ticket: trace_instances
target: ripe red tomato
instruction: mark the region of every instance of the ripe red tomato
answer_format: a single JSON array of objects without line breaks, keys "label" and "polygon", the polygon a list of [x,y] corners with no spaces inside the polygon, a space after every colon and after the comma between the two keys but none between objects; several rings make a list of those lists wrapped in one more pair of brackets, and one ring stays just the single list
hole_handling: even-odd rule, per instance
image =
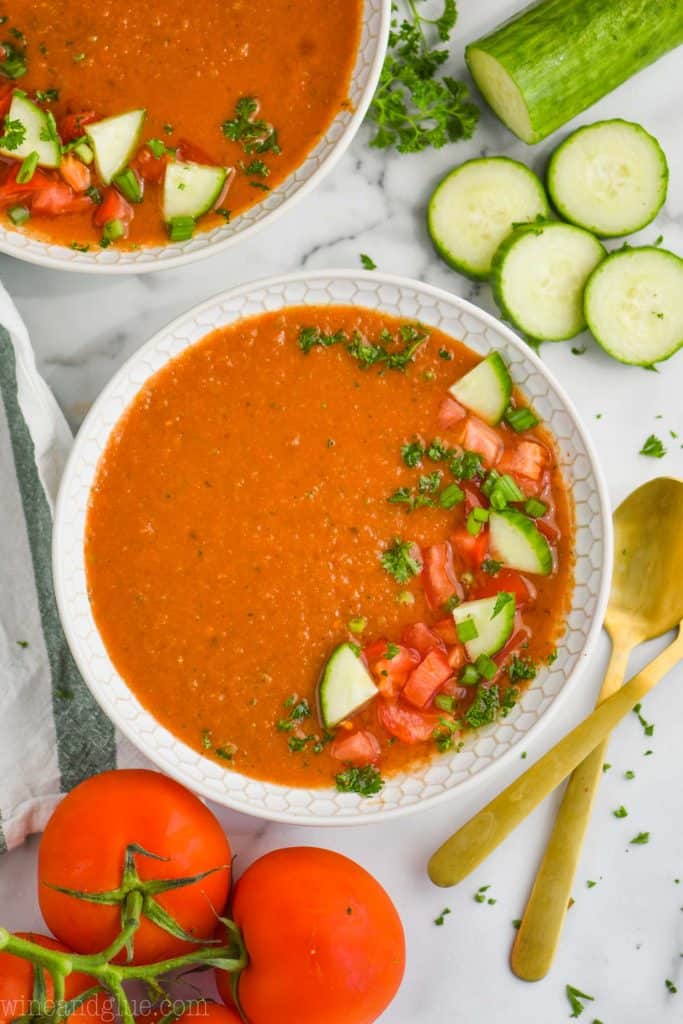
[{"label": "ripe red tomato", "polygon": [[[263,857],[250,867],[236,885],[232,916],[242,930],[250,962],[240,977],[238,995],[249,1024],[274,1024],[275,1020],[295,1024],[372,1024],[393,999],[401,982],[405,964],[405,940],[400,918],[387,893],[369,873],[346,857],[328,850],[301,847],[278,850]],[[229,976],[217,971],[218,988],[226,1003],[231,1001]]]},{"label": "ripe red tomato", "polygon": [[[34,969],[29,961],[3,952],[0,956],[0,1024],[6,1024],[32,1012]],[[96,984],[93,979],[82,973],[73,973],[65,981],[65,1000],[73,999]],[[46,936],[29,933],[16,933],[18,937],[31,941],[45,948],[65,952],[70,952],[67,947]],[[48,1000],[52,1000],[53,986],[49,974],[44,972],[46,992]],[[77,1014],[68,1019],[73,1023]],[[90,1008],[91,1000],[83,1005]]]},{"label": "ripe red tomato", "polygon": [[[135,843],[164,861],[138,855],[135,861],[141,879],[178,879],[221,867],[201,881],[157,896],[158,902],[189,933],[202,938],[211,938],[216,928],[216,915],[223,912],[229,894],[231,849],[218,821],[199,799],[176,782],[156,772],[140,770],[120,770],[95,776],[78,786],[63,801],[50,820],[43,835],[39,853],[39,901],[45,921],[56,936],[77,952],[94,953],[110,945],[120,930],[119,907],[87,903],[78,898],[55,891],[50,885],[87,892],[110,891],[120,885],[126,847]],[[135,939],[133,964],[149,963],[185,953],[196,947],[172,936],[144,918]]]},{"label": "ripe red tomato", "polygon": [[376,703],[377,717],[384,729],[403,743],[412,744],[429,741],[433,736],[434,731],[439,725],[442,716],[437,713],[422,711],[415,708],[410,708],[398,701],[387,700],[379,698]]}]

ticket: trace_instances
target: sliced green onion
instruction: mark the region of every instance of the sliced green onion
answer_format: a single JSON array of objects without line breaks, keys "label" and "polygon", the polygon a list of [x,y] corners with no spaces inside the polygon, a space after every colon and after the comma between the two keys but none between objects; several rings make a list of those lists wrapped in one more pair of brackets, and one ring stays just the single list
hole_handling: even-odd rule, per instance
[{"label": "sliced green onion", "polygon": [[514,502],[523,501],[525,496],[513,478],[506,474],[501,477],[494,489],[500,491],[508,501]]},{"label": "sliced green onion", "polygon": [[498,671],[498,667],[495,662],[488,656],[484,654],[480,654],[475,663],[477,671],[487,680],[492,680]]},{"label": "sliced green onion", "polygon": [[32,150],[24,159],[16,176],[16,182],[19,184],[25,184],[31,180],[38,166],[39,158],[38,152]]},{"label": "sliced green onion", "polygon": [[435,706],[444,711],[448,712],[452,712],[454,708],[455,702],[454,698],[445,694],[437,694],[434,700]]},{"label": "sliced green onion", "polygon": [[87,143],[83,142],[80,142],[72,148],[74,153],[84,164],[89,165],[93,162],[94,156],[93,151]]},{"label": "sliced green onion", "polygon": [[482,493],[489,499],[496,483],[500,479],[500,475],[496,470],[492,469],[489,472],[485,480],[481,486]]},{"label": "sliced green onion", "polygon": [[453,483],[445,487],[441,492],[439,496],[439,503],[443,509],[449,509],[453,507],[464,500],[465,494],[457,484]]},{"label": "sliced green onion", "polygon": [[155,158],[160,158],[167,152],[167,148],[164,142],[159,139],[154,138],[147,141],[147,145]]},{"label": "sliced green onion", "polygon": [[135,172],[131,167],[127,167],[124,171],[115,176],[113,180],[115,185],[124,197],[132,203],[141,203],[143,196],[140,180]]},{"label": "sliced green onion", "polygon": [[486,510],[487,514],[486,518],[488,518],[488,514],[487,510],[477,509],[472,509],[468,515],[466,521],[466,528],[469,534],[476,537],[479,533],[485,520],[474,514],[477,512],[480,513]]},{"label": "sliced green onion", "polygon": [[30,219],[30,210],[25,206],[19,205],[8,208],[7,213],[9,218],[15,226],[20,226]]},{"label": "sliced green onion", "polygon": [[479,680],[479,673],[474,665],[468,664],[463,669],[459,680],[462,685],[469,686],[476,685]]},{"label": "sliced green onion", "polygon": [[195,226],[195,222],[194,218],[187,216],[179,216],[171,219],[168,225],[168,230],[170,241],[184,241],[192,238],[194,233]]},{"label": "sliced green onion", "polygon": [[355,634],[362,634],[367,627],[367,618],[362,616],[358,616],[349,620],[348,625],[349,631]]},{"label": "sliced green onion", "polygon": [[489,517],[489,510],[481,507],[474,507],[471,513],[474,519],[479,522],[483,523],[488,521]]},{"label": "sliced green onion", "polygon": [[537,425],[539,421],[535,415],[530,409],[525,407],[514,408],[510,407],[505,414],[505,419],[508,425],[517,432],[521,432]]},{"label": "sliced green onion", "polygon": [[535,498],[530,498],[525,502],[524,507],[525,512],[532,518],[541,518],[547,511],[547,505],[543,502]]},{"label": "sliced green onion", "polygon": [[456,627],[458,638],[462,643],[466,643],[477,638],[479,634],[478,633],[477,626],[472,618],[466,618],[457,624]]},{"label": "sliced green onion", "polygon": [[125,228],[123,222],[119,219],[113,219],[105,223],[103,230],[103,238],[110,242],[116,241],[125,235]]}]

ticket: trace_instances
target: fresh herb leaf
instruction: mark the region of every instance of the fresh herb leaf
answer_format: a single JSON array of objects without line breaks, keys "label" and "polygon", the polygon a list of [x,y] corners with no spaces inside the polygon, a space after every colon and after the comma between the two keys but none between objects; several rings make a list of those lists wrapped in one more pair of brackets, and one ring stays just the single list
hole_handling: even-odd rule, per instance
[{"label": "fresh herb leaf", "polygon": [[352,792],[364,797],[369,797],[380,792],[384,785],[380,772],[373,766],[368,765],[361,767],[350,766],[344,771],[337,774],[335,780],[337,790],[341,792]]},{"label": "fresh herb leaf", "polygon": [[404,463],[410,468],[414,468],[419,465],[424,454],[424,448],[418,441],[406,444],[401,447],[401,453]]},{"label": "fresh herb leaf", "polygon": [[534,679],[537,673],[537,667],[531,659],[521,656],[513,655],[508,667],[508,673],[511,684],[512,683]]},{"label": "fresh herb leaf", "polygon": [[276,726],[279,731],[291,731],[295,726],[311,716],[311,711],[309,703],[305,698],[298,701],[295,695],[291,695],[284,704],[285,708],[289,709],[289,715],[285,718],[279,720]]},{"label": "fresh herb leaf", "polygon": [[232,141],[240,142],[246,154],[262,154],[266,152],[277,154],[281,152],[275,128],[265,120],[255,117],[259,111],[259,101],[253,97],[243,97],[236,102],[234,117],[223,122],[221,128],[224,136]]},{"label": "fresh herb leaf", "polygon": [[363,268],[367,270],[373,270],[377,269],[377,266],[373,259],[368,255],[364,253],[360,253],[360,261]]},{"label": "fresh herb leaf", "polygon": [[649,843],[650,839],[650,832],[641,832],[633,838],[630,842],[631,844],[640,845],[644,845]]},{"label": "fresh herb leaf", "polygon": [[0,147],[6,150],[11,151],[15,150],[21,146],[26,137],[26,129],[23,123],[19,119],[10,120],[6,117],[4,123],[4,128],[3,133],[0,137]]},{"label": "fresh herb leaf", "polygon": [[520,692],[518,688],[514,686],[510,686],[505,691],[501,703],[501,717],[506,718],[515,706],[519,698]]},{"label": "fresh herb leaf", "polygon": [[419,574],[422,569],[422,563],[414,556],[418,548],[411,542],[402,541],[398,538],[395,538],[392,546],[383,553],[380,559],[382,567],[399,583],[406,583],[414,576]]},{"label": "fresh herb leaf", "polygon": [[0,47],[0,73],[15,81],[28,72],[25,53],[10,42],[5,40]]},{"label": "fresh herb leaf", "polygon": [[500,706],[500,697],[498,687],[494,685],[490,687],[484,687],[479,685],[475,699],[465,714],[465,719],[471,728],[477,729],[492,723],[496,719]]},{"label": "fresh herb leaf", "polygon": [[613,811],[613,816],[620,819],[628,816],[628,812],[622,804],[620,807]]},{"label": "fresh herb leaf", "polygon": [[594,1001],[594,997],[585,993],[570,985],[566,985],[566,994],[572,1010],[571,1017],[577,1018],[583,1013],[585,1008],[581,1000]]},{"label": "fresh herb leaf", "polygon": [[647,721],[642,714],[642,705],[639,703],[633,707],[633,713],[636,714],[646,736],[651,737],[654,733],[655,725]]},{"label": "fresh herb leaf", "polygon": [[[674,982],[669,979],[665,979],[665,984],[668,991],[672,994],[676,994],[678,991],[678,989]],[[439,923],[438,921],[434,923]]]},{"label": "fresh herb leaf", "polygon": [[491,618],[493,619],[497,617],[510,603],[514,603],[514,596],[507,592],[500,592],[497,596],[493,611]]},{"label": "fresh herb leaf", "polygon": [[438,926],[443,926],[445,917],[451,913],[450,908],[444,908],[439,915],[434,921],[434,924]]},{"label": "fresh herb leaf", "polygon": [[482,456],[477,453],[465,450],[449,462],[449,468],[457,480],[470,480],[484,475],[483,462]]},{"label": "fresh herb leaf", "polygon": [[37,103],[57,102],[59,98],[59,90],[55,88],[44,90],[36,90],[34,94]]},{"label": "fresh herb leaf", "polygon": [[657,458],[661,458],[668,452],[662,441],[656,435],[652,434],[646,439],[638,454]]},{"label": "fresh herb leaf", "polygon": [[29,647],[29,642],[25,640],[18,640],[17,639],[16,644],[23,649],[25,649]]}]

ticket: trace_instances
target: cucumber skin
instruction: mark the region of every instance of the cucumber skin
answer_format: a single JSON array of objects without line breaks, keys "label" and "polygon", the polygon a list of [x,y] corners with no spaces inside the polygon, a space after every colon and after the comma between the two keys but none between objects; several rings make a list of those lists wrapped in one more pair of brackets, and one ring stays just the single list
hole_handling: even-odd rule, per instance
[{"label": "cucumber skin", "polygon": [[478,49],[499,62],[520,91],[526,106],[531,125],[531,137],[522,139],[529,144],[538,142],[617,87],[623,82],[683,42],[683,5],[680,0],[538,0],[486,36],[468,45],[465,54],[469,67],[471,51]]},{"label": "cucumber skin", "polygon": [[[622,118],[613,118],[582,126],[573,132],[554,150],[549,161],[546,174],[546,187],[554,207],[563,219],[569,223],[587,230],[601,238],[618,238],[641,230],[654,220],[664,204],[667,196],[669,177],[669,169],[666,156],[658,140],[637,123],[628,121]],[[631,226],[618,234],[608,233],[596,229],[594,225],[588,225],[572,218],[571,214],[558,198],[553,183],[554,171],[557,159],[561,157],[562,150],[580,134],[604,124],[622,124],[636,128],[646,136],[654,145],[659,155],[662,168],[662,187],[661,200],[654,212],[641,223],[635,226]]]},{"label": "cucumber skin", "polygon": [[492,160],[504,162],[515,165],[516,168],[522,168],[538,182],[539,195],[543,200],[546,207],[546,216],[550,216],[551,211],[542,181],[531,169],[521,162],[504,156],[474,158],[464,162],[456,168],[446,174],[439,182],[433,192],[428,205],[426,217],[428,233],[437,252],[447,265],[458,272],[474,281],[489,281],[490,271],[479,272],[466,263],[455,259],[451,253],[441,245],[434,234],[432,226],[432,206],[438,192],[451,176],[457,173],[467,165],[483,163]]},{"label": "cucumber skin", "polygon": [[[584,294],[584,312],[588,326],[592,335],[603,350],[611,357],[625,365],[629,365],[652,368],[656,365],[652,362],[639,362],[635,360],[627,360],[617,355],[602,342],[598,334],[593,330],[588,313],[591,287],[599,271],[609,262],[630,254],[641,252],[656,252],[667,256],[681,264],[683,270],[683,259],[668,250],[663,250],[655,246],[642,246],[616,250],[608,255],[594,270],[586,283]],[[668,354],[657,359],[656,363],[665,362],[683,348],[683,335],[680,341]]]},{"label": "cucumber skin", "polygon": [[[516,229],[506,238],[497,251],[493,258],[490,282],[494,299],[499,308],[502,318],[516,327],[527,338],[526,332],[523,326],[519,324],[505,302],[502,290],[502,276],[504,261],[508,251],[519,237],[530,232],[536,233],[545,227],[559,223],[556,221],[545,221],[530,226],[523,225]],[[529,338],[531,344],[548,341],[560,341],[569,340],[564,338],[558,339]],[[585,229],[576,227],[576,231],[585,231]],[[586,323],[579,331],[585,329]],[[574,227],[574,225],[564,225],[568,227]]]}]

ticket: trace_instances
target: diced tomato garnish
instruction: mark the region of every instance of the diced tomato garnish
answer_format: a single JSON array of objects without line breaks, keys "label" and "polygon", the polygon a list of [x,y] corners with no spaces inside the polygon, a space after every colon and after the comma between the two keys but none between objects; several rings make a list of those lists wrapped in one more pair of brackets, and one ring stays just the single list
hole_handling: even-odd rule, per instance
[{"label": "diced tomato garnish", "polygon": [[506,449],[501,458],[498,466],[499,472],[511,474],[525,494],[537,494],[544,474],[550,465],[550,454],[547,448],[535,441],[523,440],[514,446]]},{"label": "diced tomato garnish", "polygon": [[520,648],[524,642],[528,640],[530,632],[527,626],[522,626],[516,629],[504,647],[493,658],[494,662],[499,666],[503,664],[511,654]]},{"label": "diced tomato garnish", "polygon": [[71,142],[82,137],[85,133],[85,127],[99,119],[99,115],[94,110],[86,110],[68,114],[61,118],[58,124],[58,133],[63,143]]},{"label": "diced tomato garnish", "polygon": [[445,654],[439,650],[433,649],[426,655],[424,659],[411,674],[402,692],[403,698],[415,707],[426,708],[442,684],[453,675],[453,671]]},{"label": "diced tomato garnish", "polygon": [[451,536],[451,540],[454,551],[463,561],[469,570],[479,570],[488,552],[488,527],[483,527],[475,537],[471,535],[464,525],[455,529]]},{"label": "diced tomato garnish", "polygon": [[102,203],[95,207],[95,212],[93,216],[93,223],[100,227],[113,220],[120,220],[126,228],[134,216],[134,208],[114,187],[108,187],[102,193]]},{"label": "diced tomato garnish", "polygon": [[15,161],[8,169],[0,188],[0,204],[6,205],[21,198],[25,198],[38,191],[45,188],[53,183],[55,179],[39,169],[35,171],[29,181],[20,184],[16,181],[21,165],[20,161]]},{"label": "diced tomato garnish", "polygon": [[458,642],[457,632],[454,620],[449,616],[440,620],[433,625],[432,629],[439,635],[446,645],[451,645]]},{"label": "diced tomato garnish", "polygon": [[372,664],[372,671],[381,694],[387,697],[395,697],[402,689],[410,673],[420,661],[420,655],[417,651],[402,645],[394,645],[397,649],[392,658],[381,658]]},{"label": "diced tomato garnish", "polygon": [[429,740],[440,723],[440,715],[435,713],[423,712],[406,706],[397,701],[389,701],[380,698],[377,702],[377,717],[384,729],[399,740],[407,744],[413,744]]},{"label": "diced tomato garnish", "polygon": [[560,530],[552,521],[545,519],[539,519],[535,521],[538,529],[551,543],[556,541],[560,535]]},{"label": "diced tomato garnish", "polygon": [[423,657],[429,653],[432,649],[436,648],[445,651],[445,645],[440,635],[431,629],[424,622],[418,622],[405,627],[401,635],[402,642],[406,647],[415,649]]},{"label": "diced tomato garnish", "polygon": [[466,661],[466,653],[464,647],[461,643],[458,642],[449,646],[447,654],[448,661],[452,671],[457,671],[463,667]]},{"label": "diced tomato garnish", "polygon": [[15,86],[14,82],[6,82],[4,83],[0,83],[0,116],[4,116],[8,111],[11,104],[12,96]]},{"label": "diced tomato garnish", "polygon": [[215,166],[218,162],[205,152],[202,148],[185,138],[180,138],[177,143],[176,152],[177,159],[184,162],[190,162]]},{"label": "diced tomato garnish", "polygon": [[518,607],[527,604],[536,598],[536,589],[533,583],[525,577],[512,570],[503,569],[494,576],[479,581],[469,596],[474,599],[483,598],[493,596],[502,591],[514,594]]},{"label": "diced tomato garnish", "polygon": [[158,157],[154,155],[148,146],[142,146],[131,163],[131,165],[144,181],[158,184],[163,181],[168,161],[168,157],[165,153]]},{"label": "diced tomato garnish", "polygon": [[476,417],[470,415],[465,424],[461,443],[465,449],[480,454],[485,464],[489,468],[497,464],[504,450],[504,444],[500,435],[497,431]]},{"label": "diced tomato garnish", "polygon": [[455,426],[467,417],[467,411],[453,398],[449,396],[442,403],[439,409],[437,418],[440,429],[446,430]]},{"label": "diced tomato garnish", "polygon": [[77,193],[85,192],[90,187],[91,181],[91,174],[90,169],[71,153],[67,153],[63,157],[59,167],[59,173],[66,183]]},{"label": "diced tomato garnish", "polygon": [[478,485],[472,481],[462,481],[459,485],[465,494],[464,508],[466,515],[474,508],[480,508],[486,505],[483,495]]},{"label": "diced tomato garnish", "polygon": [[455,594],[458,598],[462,598],[463,594],[462,586],[456,575],[453,563],[453,554],[451,546],[447,541],[423,549],[423,566],[421,578],[426,597],[430,607],[433,611],[437,611]]},{"label": "diced tomato garnish", "polygon": [[366,730],[360,730],[340,737],[334,740],[330,748],[331,757],[358,767],[377,763],[381,754],[380,744],[374,734]]},{"label": "diced tomato garnish", "polygon": [[365,646],[361,652],[366,661],[368,666],[372,666],[374,662],[383,657],[387,649],[388,641],[382,637],[372,641]]},{"label": "diced tomato garnish", "polygon": [[86,196],[82,195],[76,196],[71,188],[62,181],[51,181],[47,186],[33,193],[31,203],[31,210],[34,215],[56,216],[79,213],[92,209],[92,201]]}]

